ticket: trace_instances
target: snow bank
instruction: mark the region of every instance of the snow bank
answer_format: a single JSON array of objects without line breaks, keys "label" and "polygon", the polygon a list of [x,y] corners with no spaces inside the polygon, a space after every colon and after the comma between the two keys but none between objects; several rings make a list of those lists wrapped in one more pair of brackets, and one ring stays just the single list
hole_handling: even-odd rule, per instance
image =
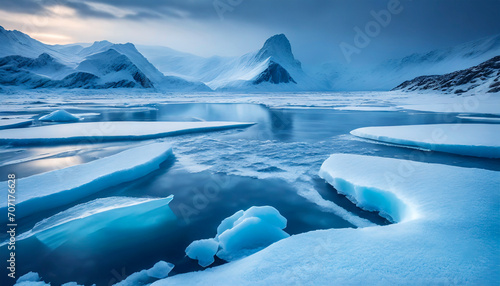
[{"label": "snow bank", "polygon": [[23,129],[0,130],[0,144],[53,144],[78,142],[93,143],[98,143],[106,141],[129,140],[138,140],[151,139],[197,132],[223,130],[233,128],[241,128],[253,125],[255,123],[227,122],[141,122],[127,121],[125,122],[101,122],[79,123],[45,126]]},{"label": "snow bank", "polygon": [[145,285],[149,284],[158,279],[166,278],[174,267],[174,265],[170,263],[164,261],[160,261],[155,264],[152,268],[133,273],[124,280],[113,285],[118,286],[130,286]]},{"label": "snow bank", "polygon": [[232,261],[256,252],[284,238],[289,237],[287,233],[282,230],[286,227],[287,220],[275,208],[268,206],[256,207],[254,206],[245,211],[241,210],[229,217],[223,220],[217,229],[217,236],[213,239],[204,239],[195,241],[186,248],[186,253],[190,258],[199,260],[199,264],[204,267],[208,266],[214,262],[214,255],[227,261]]},{"label": "snow bank", "polygon": [[80,118],[64,110],[57,110],[50,113],[39,118],[40,121],[63,122],[76,122],[80,120]]},{"label": "snow bank", "polygon": [[[166,160],[172,153],[170,145],[162,142],[142,146],[126,150],[114,155],[83,164],[35,175],[17,180],[16,185],[18,190],[23,190],[16,193],[16,218],[23,217],[39,211],[61,206],[92,194],[111,186],[137,179],[159,168],[160,164]],[[0,213],[6,212],[7,206],[7,201],[3,199],[0,203]],[[0,193],[7,193],[7,184],[0,184]]]},{"label": "snow bank", "polygon": [[[374,285],[412,284],[416,285],[443,284],[497,285],[500,280],[498,265],[500,254],[500,194],[498,188],[500,184],[500,172],[486,170],[416,162],[404,160],[356,155],[339,154],[331,156],[325,163],[321,173],[328,174],[328,180],[340,178],[349,184],[337,186],[340,192],[349,193],[348,188],[362,188],[385,191],[391,193],[405,204],[408,214],[403,217],[402,222],[385,226],[379,226],[355,229],[336,229],[312,231],[283,239],[249,257],[203,271],[177,275],[157,282],[152,285],[209,285],[221,283],[227,285]],[[362,193],[356,193],[351,197],[360,202],[367,197]],[[377,203],[377,197],[371,203],[375,209]]]},{"label": "snow bank", "polygon": [[[115,197],[102,198],[78,205],[56,214],[39,222],[29,231],[19,235],[17,238],[18,241],[34,236],[48,247],[54,249],[61,245],[69,240],[75,240],[79,243],[90,239],[90,236],[95,235],[106,240],[102,231],[108,227],[112,227],[114,232],[121,228],[132,231],[160,223],[175,217],[171,211],[166,211],[166,207],[173,198],[173,195],[166,198],[153,199],[147,198]],[[95,236],[91,243],[97,244]],[[0,245],[2,246],[8,243],[8,240]]]},{"label": "snow bank", "polygon": [[356,129],[350,132],[353,135],[364,138],[411,147],[418,147],[430,150],[470,156],[493,158],[500,158],[500,125],[492,124],[429,124],[427,125],[410,125],[398,126],[376,127],[368,127]]},{"label": "snow bank", "polygon": [[0,129],[5,129],[22,127],[31,125],[32,124],[32,120],[30,119],[1,119],[0,122]]}]

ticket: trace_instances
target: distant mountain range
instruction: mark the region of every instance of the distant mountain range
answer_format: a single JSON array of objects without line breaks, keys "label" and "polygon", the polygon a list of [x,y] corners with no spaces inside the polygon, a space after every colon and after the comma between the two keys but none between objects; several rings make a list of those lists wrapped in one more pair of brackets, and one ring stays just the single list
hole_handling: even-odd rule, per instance
[{"label": "distant mountain range", "polygon": [[[38,41],[19,31],[9,31],[0,26],[0,91],[9,88],[37,89],[42,88],[81,88],[88,89],[131,88],[152,89],[162,91],[306,91],[337,90],[389,90],[395,87],[405,90],[420,90],[417,86],[428,86],[414,81],[411,85],[407,81],[424,74],[445,74],[477,65],[500,54],[500,35],[482,39],[446,49],[437,50],[421,54],[415,54],[399,59],[385,61],[375,67],[367,69],[356,69],[336,63],[328,63],[308,74],[303,70],[301,62],[295,58],[289,41],[284,34],[275,35],[267,39],[260,50],[237,57],[223,57],[215,56],[207,58],[177,51],[166,47],[150,46],[135,46],[131,43],[117,44],[106,41],[100,41],[89,44],[47,45]],[[432,90],[452,92],[463,89],[458,87],[445,89],[437,88]],[[407,83],[405,88],[400,87],[402,82]],[[478,79],[470,86],[479,84]],[[451,83],[457,85],[461,81]],[[430,76],[425,81],[430,82]]]},{"label": "distant mountain range", "polygon": [[355,90],[389,90],[397,86],[403,82],[422,75],[436,75],[449,73],[471,67],[486,61],[496,56],[500,55],[500,34],[464,43],[456,46],[443,49],[439,49],[424,53],[417,53],[397,59],[386,60],[377,65],[364,68],[355,67],[348,65],[344,65],[337,63],[327,63],[315,71],[315,77],[322,78],[324,83],[329,89],[336,90],[350,91]]},{"label": "distant mountain range", "polygon": [[307,76],[302,69],[301,64],[293,55],[289,40],[282,33],[268,39],[260,50],[238,57],[215,57],[205,58],[180,52],[164,47],[138,46],[139,50],[156,66],[165,74],[174,75],[190,80],[202,81],[214,90],[236,90],[241,89],[246,90],[250,89],[263,90],[314,90],[323,89],[314,79]]},{"label": "distant mountain range", "polygon": [[495,57],[476,66],[466,69],[442,75],[437,75],[421,76],[411,80],[403,82],[393,90],[414,91],[436,91],[448,93],[462,94],[467,92],[486,93],[493,93],[500,92],[500,56]]},{"label": "distant mountain range", "polygon": [[188,81],[178,77],[166,76],[156,69],[131,43],[123,44],[115,44],[105,41],[96,42],[89,46],[77,45],[46,45],[18,31],[8,31],[0,26],[0,56],[4,56],[0,60],[0,84],[6,86],[16,86],[26,88],[81,88],[90,89],[113,88],[152,88],[181,91],[206,91],[211,90],[201,82]]}]

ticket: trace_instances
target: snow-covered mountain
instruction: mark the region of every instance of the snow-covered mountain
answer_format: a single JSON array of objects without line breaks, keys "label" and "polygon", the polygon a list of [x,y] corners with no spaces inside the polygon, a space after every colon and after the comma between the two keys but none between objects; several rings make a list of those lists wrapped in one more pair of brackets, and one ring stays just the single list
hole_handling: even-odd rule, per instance
[{"label": "snow-covered mountain", "polygon": [[321,68],[316,69],[315,76],[322,79],[325,83],[329,84],[330,89],[339,90],[389,90],[396,86],[402,82],[423,75],[450,73],[477,65],[494,57],[500,55],[500,34],[468,42],[455,46],[443,49],[439,49],[423,53],[416,53],[402,58],[386,60],[378,64],[369,66],[363,68],[335,63],[326,63]]},{"label": "snow-covered mountain", "polygon": [[495,93],[500,91],[500,55],[493,58],[480,64],[467,69],[462,70],[442,75],[437,75],[421,76],[411,80],[403,82],[393,90],[416,91],[433,90],[448,93],[454,93],[458,94],[468,92]]},{"label": "snow-covered mountain", "polygon": [[0,84],[28,88],[60,87],[69,88],[114,88],[118,87],[127,88],[154,88],[162,90],[193,90],[206,91],[211,90],[201,82],[193,82],[172,76],[165,76],[152,65],[131,43],[123,44],[116,44],[106,41],[99,41],[89,45],[72,44],[68,45],[46,45],[18,31],[8,31],[0,26],[0,56],[4,56],[0,60]]},{"label": "snow-covered mountain", "polygon": [[207,58],[177,51],[166,47],[150,46],[138,46],[139,50],[131,43],[117,44],[106,41],[97,41],[91,44],[46,45],[18,31],[8,31],[0,26],[0,84],[28,88],[54,87],[77,88],[110,88],[117,87],[152,88],[169,91],[207,91],[211,90],[268,91],[371,90],[389,90],[400,83],[425,74],[445,74],[477,65],[500,54],[500,34],[445,49],[436,50],[425,53],[414,54],[398,59],[387,60],[375,65],[366,66],[362,68],[338,63],[325,63],[319,68],[310,67],[304,71],[301,63],[294,56],[290,42],[284,34],[275,35],[267,39],[260,50],[237,57],[225,57],[215,56]]},{"label": "snow-covered mountain", "polygon": [[289,40],[282,34],[272,36],[266,40],[262,48],[258,51],[246,54],[240,57],[215,57],[205,58],[180,52],[164,47],[139,46],[139,50],[164,74],[178,76],[190,80],[197,80],[203,82],[213,89],[224,90],[316,90],[321,88],[316,81],[305,74],[299,61],[294,57]]}]

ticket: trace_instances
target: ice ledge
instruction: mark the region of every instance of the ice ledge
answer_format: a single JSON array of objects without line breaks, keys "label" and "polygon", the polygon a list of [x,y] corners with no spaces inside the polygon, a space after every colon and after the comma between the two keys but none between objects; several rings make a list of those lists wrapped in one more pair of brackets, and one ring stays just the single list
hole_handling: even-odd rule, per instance
[{"label": "ice ledge", "polygon": [[[334,154],[329,157],[322,165],[319,172],[319,176],[335,188],[339,193],[344,195],[359,207],[369,211],[377,211],[383,217],[392,222],[401,222],[410,220],[417,217],[415,211],[399,197],[397,193],[381,189],[367,182],[361,184],[355,183],[344,177],[340,177],[336,171],[348,157],[354,155],[340,154]],[[391,180],[388,176],[386,179]]]},{"label": "ice ledge", "polygon": [[253,125],[256,123],[232,122],[219,122],[215,121],[207,122],[161,122],[157,121],[151,122],[127,121],[120,122],[99,122],[62,124],[38,127],[17,129],[0,130],[0,144],[24,145],[41,144],[87,143],[98,143],[110,141],[143,140],[200,132],[225,130],[235,128],[245,128]]},{"label": "ice ledge", "polygon": [[[35,175],[17,180],[16,185],[18,190],[23,190],[16,193],[16,218],[24,217],[39,211],[50,209],[70,203],[112,186],[137,179],[159,168],[160,164],[169,158],[173,154],[169,143],[161,142],[146,145],[126,150],[114,155],[86,163]],[[0,205],[0,213],[7,213],[7,200],[1,200]],[[7,194],[7,183],[0,185],[0,193]]]},{"label": "ice ledge", "polygon": [[353,136],[389,143],[397,144],[403,147],[418,148],[425,148],[429,150],[462,155],[491,158],[500,158],[500,124],[428,124],[426,125],[411,125],[395,126],[367,127],[356,129],[350,132]]}]

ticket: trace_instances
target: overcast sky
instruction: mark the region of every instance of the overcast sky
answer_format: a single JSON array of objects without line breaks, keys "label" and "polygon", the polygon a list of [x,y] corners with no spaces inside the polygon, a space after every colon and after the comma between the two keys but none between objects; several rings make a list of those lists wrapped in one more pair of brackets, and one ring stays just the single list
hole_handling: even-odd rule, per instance
[{"label": "overcast sky", "polygon": [[[278,33],[284,33],[289,39],[296,57],[307,64],[328,61],[347,61],[345,47],[351,54],[350,59],[355,62],[401,56],[449,46],[491,35],[500,33],[500,0],[400,0],[399,5],[397,0],[254,0],[76,0],[0,0],[0,25],[7,29],[16,29],[26,33],[37,39],[49,44],[107,40],[118,43],[131,42],[135,44],[160,45],[204,56],[218,55],[235,56],[259,49],[267,38]],[[368,24],[369,42],[360,46],[355,44],[356,27],[365,32]],[[379,24],[375,24],[374,12],[380,15]],[[343,42],[344,52],[340,49]]]}]

